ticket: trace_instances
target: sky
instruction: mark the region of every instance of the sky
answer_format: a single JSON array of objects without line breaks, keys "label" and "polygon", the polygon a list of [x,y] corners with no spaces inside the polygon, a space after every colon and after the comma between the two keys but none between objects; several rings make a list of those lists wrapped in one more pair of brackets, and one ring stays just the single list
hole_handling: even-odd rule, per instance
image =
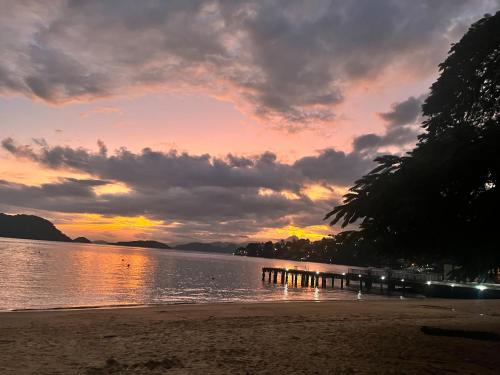
[{"label": "sky", "polygon": [[500,8],[500,0],[397,0],[226,1],[96,0],[0,1],[0,212],[36,214],[47,218],[70,237],[85,236],[93,240],[120,240],[153,239],[173,244],[194,241],[228,241],[240,243],[297,236],[315,240],[341,231],[322,220],[326,213],[339,203],[354,181],[374,167],[373,158],[384,153],[402,154],[415,146],[422,119],[420,108],[452,43],[457,42],[473,22]]}]

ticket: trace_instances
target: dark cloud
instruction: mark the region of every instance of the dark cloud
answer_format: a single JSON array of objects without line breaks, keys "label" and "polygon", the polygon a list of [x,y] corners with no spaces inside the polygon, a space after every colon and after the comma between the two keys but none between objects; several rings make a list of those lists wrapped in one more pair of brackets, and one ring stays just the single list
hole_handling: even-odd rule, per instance
[{"label": "dark cloud", "polygon": [[345,186],[350,184],[369,170],[373,165],[372,161],[355,152],[353,153],[346,153],[332,149],[326,149],[316,156],[312,156],[304,157],[296,161],[293,166],[296,170],[300,171],[302,175],[314,181],[326,182],[335,185]]},{"label": "dark cloud", "polygon": [[424,95],[419,97],[415,97],[411,96],[405,101],[393,104],[391,111],[383,113],[379,113],[380,117],[384,119],[388,124],[389,127],[395,127],[402,126],[410,124],[414,124],[418,119],[421,113],[421,108],[424,101],[427,95]]},{"label": "dark cloud", "polygon": [[239,157],[230,154],[226,159],[214,158],[207,154],[198,156],[174,151],[161,152],[146,148],[139,153],[135,153],[123,148],[118,150],[112,155],[108,155],[106,146],[99,141],[99,152],[92,152],[86,149],[61,146],[50,147],[40,140],[35,151],[30,145],[17,145],[11,137],[2,141],[2,147],[13,155],[35,161],[46,167],[54,169],[64,168],[87,173],[102,179],[120,181],[138,190],[151,190],[176,187],[188,188],[209,187],[240,188],[267,188],[277,191],[288,190],[298,193],[305,183],[325,183],[344,186],[349,184],[364,173],[372,166],[372,162],[355,153],[348,154],[332,149],[324,150],[317,155],[299,159],[292,165],[278,162],[275,154],[267,152],[253,158]]},{"label": "dark cloud", "polygon": [[145,87],[167,90],[181,86],[185,89],[203,90],[212,95],[228,96],[241,107],[271,121],[304,124],[332,119],[335,105],[342,101],[344,89],[358,80],[372,78],[389,69],[402,69],[427,75],[434,71],[453,41],[463,32],[466,25],[486,12],[494,10],[498,3],[485,1],[479,3],[464,0],[370,1],[319,0],[315,1],[199,1],[195,0],[163,1],[51,1],[3,1],[0,19],[0,91],[37,97],[50,102],[62,103],[76,99],[100,97]]},{"label": "dark cloud", "polygon": [[379,113],[379,116],[387,122],[385,133],[380,135],[372,133],[361,135],[353,139],[353,149],[356,154],[363,154],[377,152],[379,148],[390,146],[394,146],[403,151],[405,145],[413,144],[417,141],[417,137],[422,131],[420,126],[421,118],[421,107],[427,95],[423,95],[418,97],[411,96],[405,101],[393,104],[390,111],[383,113]]},{"label": "dark cloud", "polygon": [[[195,228],[205,228],[204,236],[224,236],[224,232],[252,234],[266,228],[276,228],[285,225],[320,225],[325,212],[339,200],[336,196],[326,199],[311,198],[305,191],[308,186],[318,184],[328,186],[346,186],[371,168],[372,162],[356,154],[348,154],[331,149],[322,151],[318,155],[301,158],[292,164],[281,163],[273,153],[264,153],[251,158],[231,155],[224,159],[203,155],[198,156],[174,152],[159,152],[147,148],[137,154],[122,148],[110,154],[103,143],[99,142],[98,151],[94,152],[85,149],[59,146],[51,147],[43,140],[38,140],[32,145],[19,145],[10,138],[2,140],[2,148],[17,158],[26,158],[40,164],[46,168],[82,172],[94,177],[87,179],[69,178],[39,186],[29,186],[4,181],[0,182],[0,204],[39,210],[67,213],[94,213],[109,216],[144,216],[169,222],[184,223],[175,229],[169,228],[169,232],[196,238]],[[115,194],[97,193],[97,188],[116,182],[125,184],[132,190],[125,194]]]}]

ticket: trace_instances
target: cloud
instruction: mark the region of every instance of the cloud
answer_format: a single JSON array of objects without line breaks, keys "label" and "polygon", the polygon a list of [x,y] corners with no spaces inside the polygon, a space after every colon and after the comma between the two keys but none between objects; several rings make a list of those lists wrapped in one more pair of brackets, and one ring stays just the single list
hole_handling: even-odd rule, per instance
[{"label": "cloud", "polygon": [[361,135],[353,139],[353,148],[355,153],[363,154],[377,152],[381,148],[389,146],[394,146],[400,150],[404,150],[404,146],[411,144],[415,144],[417,137],[422,131],[420,126],[421,118],[421,107],[427,95],[422,95],[418,97],[412,96],[402,102],[394,103],[390,111],[383,113],[379,113],[380,117],[385,120],[387,124],[386,129],[384,134],[380,135],[372,133]]},{"label": "cloud", "polygon": [[174,187],[191,188],[205,186],[231,188],[267,188],[277,191],[288,190],[298,193],[305,182],[316,182],[344,186],[349,184],[372,166],[372,162],[355,153],[348,154],[332,149],[323,150],[318,155],[301,158],[291,164],[280,163],[274,153],[266,152],[252,158],[230,155],[225,159],[216,158],[209,155],[191,155],[187,153],[179,153],[174,150],[167,152],[161,152],[146,148],[139,153],[135,153],[123,148],[117,150],[113,155],[109,155],[106,147],[102,142],[98,142],[99,152],[94,152],[81,148],[73,148],[65,146],[50,147],[43,141],[38,140],[37,149],[29,145],[17,145],[12,138],[7,138],[2,141],[2,147],[16,157],[26,158],[52,169],[68,169],[89,174],[104,179],[122,182],[137,190],[161,189]]},{"label": "cloud", "polygon": [[294,168],[300,171],[302,175],[313,181],[323,182],[335,185],[346,186],[350,184],[369,170],[373,165],[371,160],[365,158],[357,152],[350,153],[346,153],[332,149],[328,149],[321,151],[320,155],[303,157],[294,163]]},{"label": "cloud", "polygon": [[465,31],[466,25],[498,6],[497,2],[483,1],[479,3],[459,0],[397,2],[389,0],[367,1],[320,0],[307,2],[287,1],[239,1],[235,2],[186,0],[178,1],[99,1],[95,0],[29,1],[2,2],[0,20],[0,92],[7,94],[21,94],[53,103],[64,103],[144,90],[197,91],[232,101],[242,110],[251,113],[264,121],[289,125],[293,128],[312,122],[331,121],[335,115],[335,106],[342,101],[347,88],[358,81],[374,78],[388,71],[402,70],[426,76],[433,73],[453,41]]},{"label": "cloud", "polygon": [[388,124],[389,127],[395,127],[402,126],[410,124],[414,124],[418,119],[422,111],[421,107],[427,95],[423,95],[419,97],[415,97],[411,96],[405,101],[393,104],[391,111],[383,113],[379,113],[380,117],[384,119]]},{"label": "cloud", "polygon": [[[192,155],[175,151],[161,152],[147,148],[137,153],[121,148],[110,154],[102,142],[98,143],[98,151],[62,146],[50,146],[42,140],[38,140],[32,145],[18,145],[12,138],[2,140],[3,149],[18,158],[29,159],[48,169],[77,172],[91,176],[86,179],[62,179],[57,182],[34,187],[5,181],[0,182],[0,205],[64,213],[90,213],[108,216],[142,216],[168,223],[176,222],[181,224],[167,230],[173,236],[197,238],[200,230],[207,239],[231,233],[246,236],[260,232],[266,228],[303,225],[320,225],[325,212],[341,198],[334,194],[331,186],[347,186],[373,166],[372,162],[356,154],[348,154],[330,149],[321,151],[316,155],[302,158],[291,164],[281,163],[274,154],[268,152],[252,157],[229,155],[225,158],[216,158],[209,155]],[[107,193],[103,187],[121,184],[128,188],[119,194]],[[324,195],[323,190],[332,192]]]}]

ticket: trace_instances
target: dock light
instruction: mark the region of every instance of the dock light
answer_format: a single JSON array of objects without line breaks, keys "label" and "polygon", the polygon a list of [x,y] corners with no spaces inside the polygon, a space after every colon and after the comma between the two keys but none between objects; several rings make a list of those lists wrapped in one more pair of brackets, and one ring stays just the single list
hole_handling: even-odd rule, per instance
[{"label": "dock light", "polygon": [[483,291],[487,289],[487,287],[483,285],[479,285],[475,287],[481,291]]},{"label": "dock light", "polygon": [[360,278],[363,276],[360,274],[357,276]]},{"label": "dock light", "polygon": [[287,271],[290,269],[286,268],[284,269]]},{"label": "dock light", "polygon": [[316,270],[316,274],[319,274],[321,272],[317,271]]},{"label": "dock light", "polygon": [[380,276],[381,280],[385,280],[385,276],[381,276],[381,278]]},{"label": "dock light", "polygon": [[455,287],[455,283],[454,285],[453,283],[449,286],[454,287]]},{"label": "dock light", "polygon": [[427,285],[431,285],[431,281],[427,281],[426,283]]},{"label": "dock light", "polygon": [[404,282],[406,280],[403,278],[402,277],[401,282]]},{"label": "dock light", "polygon": [[344,272],[341,274],[344,276],[347,274]]}]

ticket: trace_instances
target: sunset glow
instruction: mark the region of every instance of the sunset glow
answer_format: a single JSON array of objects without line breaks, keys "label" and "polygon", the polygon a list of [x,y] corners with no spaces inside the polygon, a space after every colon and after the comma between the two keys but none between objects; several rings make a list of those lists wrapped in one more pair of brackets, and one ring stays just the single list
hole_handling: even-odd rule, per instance
[{"label": "sunset glow", "polygon": [[107,217],[97,214],[79,214],[73,216],[70,223],[61,223],[56,226],[64,232],[75,236],[79,233],[92,233],[93,237],[100,236],[108,240],[133,239],[138,235],[151,235],[157,229],[164,225],[164,222],[160,220],[152,220],[143,216],[135,217],[125,217],[121,216],[113,217]]},{"label": "sunset glow", "polygon": [[495,9],[493,2],[444,3],[431,9],[426,3],[381,1],[378,5],[361,2],[321,1],[301,4],[292,2],[245,2],[241,3],[207,2],[196,6],[166,2],[64,2],[11,2],[5,4],[0,15],[0,35],[8,35],[0,43],[0,212],[41,214],[71,236],[119,240],[154,238],[170,243],[189,241],[233,241],[238,243],[256,239],[278,239],[293,236],[316,239],[338,232],[339,227],[329,227],[322,217],[347,194],[349,186],[374,166],[373,159],[385,151],[401,155],[415,144],[422,120],[420,108],[451,44],[460,39],[470,23]]}]

